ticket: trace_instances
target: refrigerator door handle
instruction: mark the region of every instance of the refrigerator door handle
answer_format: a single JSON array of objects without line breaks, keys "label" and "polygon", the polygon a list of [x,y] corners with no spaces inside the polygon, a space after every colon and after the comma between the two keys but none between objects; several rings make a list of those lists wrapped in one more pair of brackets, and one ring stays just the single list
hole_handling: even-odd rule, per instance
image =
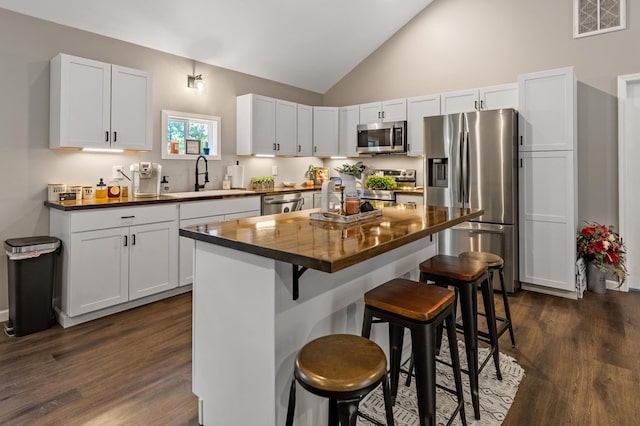
[{"label": "refrigerator door handle", "polygon": [[463,147],[464,157],[463,162],[464,198],[463,202],[468,206],[470,202],[470,167],[469,144],[469,133],[467,130],[465,133],[464,149]]},{"label": "refrigerator door handle", "polygon": [[464,175],[463,164],[464,140],[464,132],[461,130],[459,133],[457,151],[456,172],[456,178],[458,186],[458,201],[461,205],[464,204],[465,197],[464,196],[464,184],[463,179]]}]

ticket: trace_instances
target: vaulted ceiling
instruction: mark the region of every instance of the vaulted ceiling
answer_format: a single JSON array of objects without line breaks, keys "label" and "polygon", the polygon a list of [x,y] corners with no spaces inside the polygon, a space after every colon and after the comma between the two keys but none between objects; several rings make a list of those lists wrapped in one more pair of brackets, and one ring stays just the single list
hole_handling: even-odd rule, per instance
[{"label": "vaulted ceiling", "polygon": [[433,1],[431,0],[166,0],[111,0],[107,1],[89,0],[0,0],[0,7],[35,17],[233,70],[280,82],[323,94]]}]

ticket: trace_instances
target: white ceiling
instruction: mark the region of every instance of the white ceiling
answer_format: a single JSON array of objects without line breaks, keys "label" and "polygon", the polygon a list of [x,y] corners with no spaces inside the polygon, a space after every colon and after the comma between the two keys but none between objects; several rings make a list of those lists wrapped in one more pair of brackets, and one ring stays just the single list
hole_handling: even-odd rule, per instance
[{"label": "white ceiling", "polygon": [[288,84],[323,94],[427,6],[432,0],[172,0],[21,0],[0,0],[0,7],[24,14],[237,71]]}]

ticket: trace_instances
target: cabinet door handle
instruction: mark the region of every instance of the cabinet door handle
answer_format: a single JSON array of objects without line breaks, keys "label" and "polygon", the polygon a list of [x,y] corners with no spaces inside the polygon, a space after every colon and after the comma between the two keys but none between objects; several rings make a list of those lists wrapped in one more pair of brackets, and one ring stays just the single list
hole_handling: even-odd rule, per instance
[{"label": "cabinet door handle", "polygon": [[135,245],[136,243],[136,235],[134,234],[132,234],[132,245]]},{"label": "cabinet door handle", "polygon": [[520,145],[523,145],[523,137],[524,136],[520,135]]},{"label": "cabinet door handle", "polygon": [[132,215],[128,216],[121,216],[121,219],[128,219],[135,218],[135,215]]},{"label": "cabinet door handle", "polygon": [[474,101],[474,109],[477,110],[478,110],[478,101],[476,101],[478,100]]},{"label": "cabinet door handle", "polygon": [[301,145],[298,145],[298,152],[301,152]]},{"label": "cabinet door handle", "polygon": [[276,144],[274,141],[273,146],[272,150],[273,148],[274,152],[276,149]]},{"label": "cabinet door handle", "polygon": [[115,131],[112,133],[114,134],[113,138],[113,142],[117,142],[117,132]]},{"label": "cabinet door handle", "polygon": [[124,238],[124,246],[127,247],[128,245],[128,236],[125,235]]},{"label": "cabinet door handle", "polygon": [[280,149],[280,145],[281,144],[277,143],[277,151],[281,150]]},{"label": "cabinet door handle", "polygon": [[378,115],[378,119],[381,119],[381,113],[379,110]]},{"label": "cabinet door handle", "polygon": [[314,152],[317,152],[317,146],[314,146]]},{"label": "cabinet door handle", "polygon": [[382,117],[384,120],[385,116],[385,111],[382,111]]},{"label": "cabinet door handle", "polygon": [[482,99],[480,102],[480,109],[484,109],[484,102]]},{"label": "cabinet door handle", "polygon": [[109,142],[109,131],[105,131],[105,142]]},{"label": "cabinet door handle", "polygon": [[521,157],[520,162],[520,168],[523,168],[523,160]]}]

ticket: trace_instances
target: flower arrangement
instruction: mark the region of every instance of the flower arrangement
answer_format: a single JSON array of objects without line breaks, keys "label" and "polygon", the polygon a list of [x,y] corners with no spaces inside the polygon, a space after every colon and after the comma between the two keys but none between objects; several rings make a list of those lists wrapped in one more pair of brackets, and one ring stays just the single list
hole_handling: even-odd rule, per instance
[{"label": "flower arrangement", "polygon": [[621,284],[626,280],[627,270],[625,264],[625,247],[622,238],[614,231],[612,226],[601,225],[595,222],[586,222],[586,226],[581,229],[577,236],[577,248],[578,256],[583,258],[587,262],[593,263],[600,271],[605,272],[610,268],[615,272]]}]

